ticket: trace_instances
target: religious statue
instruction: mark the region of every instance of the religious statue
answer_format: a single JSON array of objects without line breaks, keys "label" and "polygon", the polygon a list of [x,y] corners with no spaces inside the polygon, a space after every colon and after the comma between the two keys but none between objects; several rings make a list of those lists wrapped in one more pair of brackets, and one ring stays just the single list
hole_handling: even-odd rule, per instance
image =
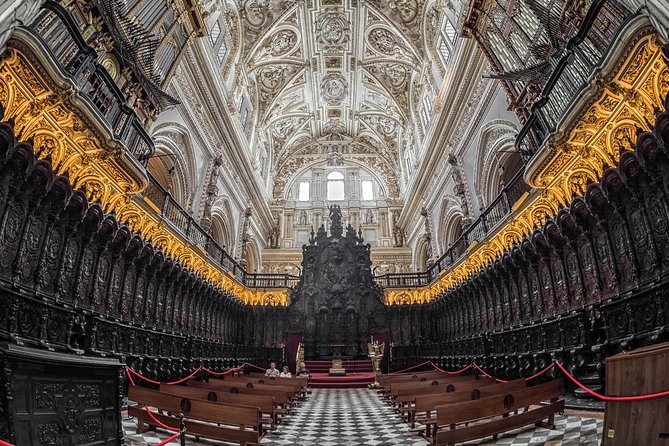
[{"label": "religious statue", "polygon": [[330,212],[329,215],[333,226],[337,226],[341,225],[341,221],[342,215],[341,209],[339,205],[332,205],[328,207]]},{"label": "religious statue", "polygon": [[393,231],[394,243],[395,247],[402,247],[404,242],[404,236],[403,232],[398,223],[397,219],[397,215],[395,213],[393,220]]},{"label": "religious statue", "polygon": [[373,224],[374,222],[374,218],[373,213],[371,209],[367,209],[365,216],[365,223],[368,224]]},{"label": "religious statue", "polygon": [[307,223],[307,215],[305,210],[301,210],[299,216],[299,224],[302,225],[306,225]]},{"label": "religious statue", "polygon": [[279,236],[278,226],[273,226],[270,232],[270,248],[272,249],[276,249],[278,248]]}]

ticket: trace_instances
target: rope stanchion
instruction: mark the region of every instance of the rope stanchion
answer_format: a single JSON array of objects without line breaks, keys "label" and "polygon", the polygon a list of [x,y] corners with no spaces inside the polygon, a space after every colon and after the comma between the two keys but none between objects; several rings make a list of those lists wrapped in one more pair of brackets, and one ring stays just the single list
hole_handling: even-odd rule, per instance
[{"label": "rope stanchion", "polygon": [[475,369],[483,374],[487,377],[493,379],[494,379],[498,382],[504,383],[508,382],[507,380],[503,380],[498,378],[496,378],[489,374],[479,367],[476,363],[472,363],[472,365]]},{"label": "rope stanchion", "polygon": [[264,372],[264,371],[268,370],[266,369],[261,367],[250,363],[246,363],[244,364],[255,368],[260,370]]},{"label": "rope stanchion", "polygon": [[0,446],[14,446],[13,444],[0,440]]},{"label": "rope stanchion", "polygon": [[450,375],[458,375],[466,371],[471,367],[472,367],[472,364],[467,365],[467,366],[460,370],[452,372],[447,371],[440,368],[435,364],[432,362],[429,363],[438,371]]},{"label": "rope stanchion", "polygon": [[183,434],[182,432],[178,432],[167,439],[157,444],[156,446],[163,446],[177,439]]},{"label": "rope stanchion", "polygon": [[407,371],[415,369],[427,364],[430,364],[430,361],[426,361],[426,362],[421,363],[399,371],[392,372],[391,375],[394,374],[402,373]]},{"label": "rope stanchion", "polygon": [[669,391],[662,392],[644,395],[632,396],[614,397],[602,395],[590,389],[581,383],[570,373],[566,369],[560,362],[554,362],[566,376],[579,387],[590,395],[595,397],[604,401],[635,401],[651,399],[662,397],[669,396]]},{"label": "rope stanchion", "polygon": [[539,372],[529,377],[523,379],[526,381],[529,381],[537,377],[542,375],[547,372],[554,367],[554,365],[556,364],[552,363],[551,364]]}]

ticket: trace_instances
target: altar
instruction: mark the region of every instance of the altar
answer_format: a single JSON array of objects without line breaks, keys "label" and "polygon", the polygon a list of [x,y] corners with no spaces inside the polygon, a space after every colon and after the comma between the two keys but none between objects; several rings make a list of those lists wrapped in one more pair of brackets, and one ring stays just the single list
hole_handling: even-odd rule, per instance
[{"label": "altar", "polygon": [[337,204],[329,207],[331,227],[329,235],[323,225],[311,236],[307,244],[303,246],[302,274],[299,281],[291,293],[291,303],[287,310],[286,333],[302,336],[304,348],[304,358],[308,360],[359,359],[367,357],[367,341],[373,333],[387,332],[387,321],[382,289],[373,279],[370,255],[372,247],[364,242],[361,232],[348,225],[344,233],[341,210]]}]

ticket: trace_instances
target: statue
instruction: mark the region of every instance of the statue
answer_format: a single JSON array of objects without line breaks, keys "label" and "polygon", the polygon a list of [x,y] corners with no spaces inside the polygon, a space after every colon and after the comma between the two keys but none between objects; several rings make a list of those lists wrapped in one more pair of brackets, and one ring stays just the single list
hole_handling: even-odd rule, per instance
[{"label": "statue", "polygon": [[380,377],[381,373],[380,365],[382,360],[385,347],[385,343],[380,344],[378,341],[374,341],[368,344],[368,355],[372,361],[375,375],[375,382],[369,385],[370,388],[378,388],[380,385],[377,379]]},{"label": "statue", "polygon": [[270,232],[270,248],[273,249],[278,249],[279,235],[278,227],[274,225]]},{"label": "statue", "polygon": [[307,223],[307,215],[305,210],[301,210],[299,216],[299,224],[302,225],[306,225]]},{"label": "statue", "polygon": [[371,209],[367,209],[365,216],[365,223],[368,224],[373,224],[374,222],[374,218],[373,213]]},{"label": "statue", "polygon": [[332,226],[340,226],[341,224],[342,213],[339,205],[333,205],[329,206],[329,216],[331,220]]},{"label": "statue", "polygon": [[397,221],[397,216],[396,213],[393,219],[393,231],[394,243],[395,247],[402,247],[404,242],[404,234]]}]

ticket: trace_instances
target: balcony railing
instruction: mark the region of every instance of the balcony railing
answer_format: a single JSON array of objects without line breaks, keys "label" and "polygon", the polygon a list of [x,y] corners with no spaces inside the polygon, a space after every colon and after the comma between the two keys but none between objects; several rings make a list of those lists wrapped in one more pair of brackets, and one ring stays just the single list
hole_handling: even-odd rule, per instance
[{"label": "balcony railing", "polygon": [[59,4],[53,1],[47,1],[37,16],[25,29],[38,38],[62,71],[68,77],[77,85],[79,93],[100,116],[115,138],[122,142],[128,152],[138,162],[145,166],[154,150],[154,144],[144,129],[140,120],[135,111],[127,105],[126,96],[120,89],[106,69],[98,61],[98,56],[95,50],[89,46],[80,33],[78,28],[70,13]]},{"label": "balcony railing", "polygon": [[449,248],[427,271],[415,273],[392,273],[376,277],[376,281],[386,288],[414,288],[428,285],[438,278],[441,272],[449,268],[461,258],[472,244],[483,241],[506,217],[512,213],[513,207],[530,188],[524,180],[523,175],[524,171],[520,170],[495,199]]},{"label": "balcony railing", "polygon": [[239,282],[250,288],[277,289],[282,288],[290,288],[297,284],[299,277],[293,275],[279,274],[249,273],[234,259],[198,224],[188,212],[184,210],[168,191],[161,186],[154,177],[149,174],[149,184],[144,193],[144,197],[149,200],[157,207],[160,214],[177,231],[194,246],[198,246],[204,251],[211,262],[232,273]]},{"label": "balcony railing", "polygon": [[575,101],[580,100],[581,93],[589,84],[589,78],[601,64],[620,30],[626,19],[630,19],[629,13],[623,10],[613,2],[605,0],[595,0],[590,7],[577,33],[569,39],[562,56],[557,62],[542,91],[541,97],[533,105],[528,118],[519,132],[515,144],[526,163],[538,152],[551,133],[555,132],[558,125]]}]

